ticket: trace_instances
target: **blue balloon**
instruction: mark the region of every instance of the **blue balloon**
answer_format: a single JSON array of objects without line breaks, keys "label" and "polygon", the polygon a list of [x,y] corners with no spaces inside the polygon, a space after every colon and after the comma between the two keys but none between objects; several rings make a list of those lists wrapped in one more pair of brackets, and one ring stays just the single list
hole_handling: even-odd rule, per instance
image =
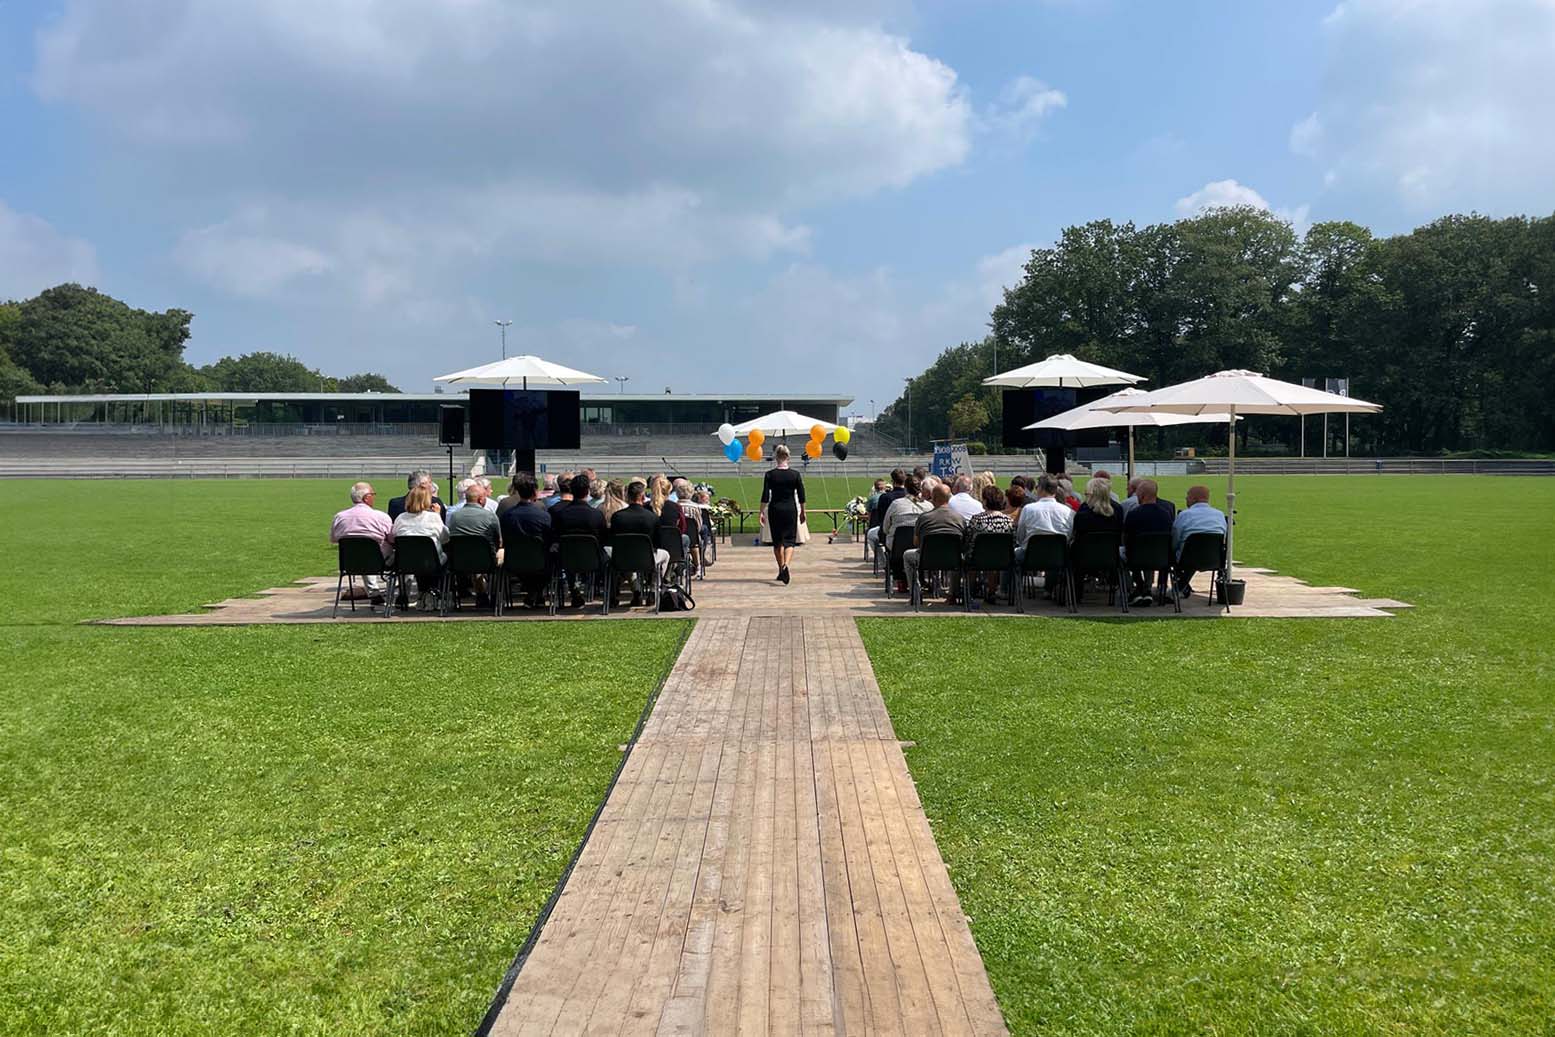
[{"label": "blue balloon", "polygon": [[736,438],[725,446],[723,452],[725,456],[729,461],[737,463],[740,461],[744,451],[744,446],[738,438]]}]

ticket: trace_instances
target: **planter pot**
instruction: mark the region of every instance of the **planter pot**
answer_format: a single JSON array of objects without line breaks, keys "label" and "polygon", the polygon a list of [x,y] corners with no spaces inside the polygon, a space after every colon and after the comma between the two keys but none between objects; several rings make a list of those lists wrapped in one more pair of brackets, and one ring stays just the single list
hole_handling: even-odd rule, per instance
[{"label": "planter pot", "polygon": [[1217,603],[1235,606],[1241,606],[1245,598],[1245,580],[1233,579],[1228,584],[1220,580],[1215,581],[1216,597]]}]

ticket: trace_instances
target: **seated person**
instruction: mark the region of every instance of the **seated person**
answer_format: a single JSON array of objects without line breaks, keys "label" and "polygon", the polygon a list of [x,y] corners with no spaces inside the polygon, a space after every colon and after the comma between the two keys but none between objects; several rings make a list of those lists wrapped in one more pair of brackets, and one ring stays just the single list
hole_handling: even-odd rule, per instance
[{"label": "seated person", "polygon": [[[948,505],[953,495],[949,486],[942,482],[935,482],[931,492],[931,508],[916,518],[914,534],[914,547],[904,553],[904,563],[908,587],[917,579],[922,546],[926,537],[938,533],[951,533],[964,538],[967,520]],[[948,600],[954,600],[960,578],[958,573],[952,576]]]},{"label": "seated person", "polygon": [[[1186,496],[1186,508],[1175,517],[1172,527],[1173,557],[1180,560],[1184,544],[1189,536],[1196,533],[1219,533],[1223,539],[1227,531],[1226,515],[1209,504],[1209,492],[1207,487],[1201,485],[1190,487]],[[1194,573],[1185,570],[1179,565],[1176,570],[1178,591],[1181,596],[1192,595],[1191,580]]]},{"label": "seated person", "polygon": [[[1022,508],[1015,525],[1017,569],[1023,565],[1028,541],[1032,535],[1062,534],[1068,541],[1072,539],[1075,512],[1056,498],[1060,484],[1051,474],[1044,474],[1035,483],[1035,499]],[[1047,572],[1045,576],[1045,586],[1050,594],[1057,588],[1059,572]]]},{"label": "seated person", "polygon": [[[878,544],[881,551],[889,555],[895,530],[898,526],[914,524],[923,513],[931,509],[933,503],[922,495],[922,484],[916,475],[905,475],[903,494],[892,501],[885,511],[879,533]],[[906,589],[905,581],[898,581],[898,589]],[[883,496],[882,503],[887,499]]]},{"label": "seated person", "polygon": [[[373,505],[375,495],[372,485],[366,482],[358,482],[352,486],[349,494],[351,506],[335,514],[332,520],[329,537],[331,544],[338,544],[344,537],[357,536],[372,539],[378,544],[383,558],[387,563],[393,556],[393,523],[386,514],[376,511]],[[384,586],[383,577],[368,574],[363,579],[372,603],[381,605]]]},{"label": "seated person", "polygon": [[697,567],[696,557],[700,551],[700,510],[692,506],[693,502],[693,492],[689,480],[678,477],[672,481],[671,499],[679,506],[680,516],[679,527],[682,537],[683,555],[694,572]]},{"label": "seated person", "polygon": [[1073,519],[1072,534],[1075,538],[1090,532],[1121,533],[1123,525],[1123,511],[1112,498],[1109,481],[1099,477],[1094,477],[1086,483],[1085,499]]},{"label": "seated person", "polygon": [[[490,544],[496,562],[500,566],[503,556],[499,521],[496,515],[485,507],[488,491],[486,485],[481,480],[474,480],[465,490],[465,498],[463,507],[450,510],[447,522],[449,536],[480,536]],[[485,608],[491,605],[490,588],[487,584],[487,574],[475,574],[472,578],[478,607]]]},{"label": "seated person", "polygon": [[958,474],[950,480],[950,488],[952,492],[949,506],[966,520],[984,511],[981,501],[972,494],[972,478],[963,474]]},{"label": "seated person", "polygon": [[455,503],[447,508],[444,515],[445,522],[454,514],[466,507],[468,500],[468,495],[471,488],[477,485],[479,481],[474,478],[465,478],[456,482],[454,489]]},{"label": "seated person", "polygon": [[886,513],[892,504],[906,494],[906,484],[907,474],[902,468],[896,468],[891,473],[891,489],[883,491],[871,504],[871,510],[866,533],[866,541],[874,557],[882,550],[881,532]]},{"label": "seated person", "polygon": [[[444,548],[449,536],[447,528],[435,507],[430,482],[423,482],[410,489],[405,498],[405,510],[394,520],[391,531],[396,543],[407,537],[429,537],[436,547],[437,569],[414,574],[419,590],[418,603],[424,604],[430,600],[428,595],[438,584],[446,557]],[[402,608],[408,602],[408,592],[400,597]]]},{"label": "seated person", "polygon": [[[1154,479],[1140,479],[1131,484],[1130,499],[1135,502],[1124,518],[1124,560],[1128,562],[1132,539],[1142,534],[1170,533],[1173,525],[1174,513],[1169,503],[1158,500],[1158,485]],[[1130,576],[1136,593],[1130,604],[1136,606],[1149,606],[1153,600],[1149,589],[1159,581],[1164,586],[1167,572],[1150,573],[1135,569]]]},{"label": "seated person", "polygon": [[[625,534],[642,534],[653,544],[656,529],[660,523],[661,516],[657,515],[645,503],[646,488],[642,482],[634,480],[626,488],[627,506],[616,511],[610,520],[610,531],[612,538]],[[669,560],[668,551],[654,547],[654,562],[661,579]],[[636,605],[641,602],[641,583],[634,580],[631,604]],[[610,587],[609,592],[614,604],[616,588]],[[606,552],[611,553],[608,546]]]},{"label": "seated person", "polygon": [[[523,538],[532,538],[541,542],[548,554],[554,540],[551,514],[540,502],[538,485],[533,475],[527,472],[518,472],[513,477],[509,496],[503,501],[505,509],[499,516],[500,532],[505,550]],[[526,607],[537,608],[542,604],[547,574],[534,574],[523,577],[523,587]]]},{"label": "seated person", "polygon": [[[965,550],[969,558],[978,535],[985,533],[1013,533],[1014,523],[1006,511],[1007,503],[1005,493],[990,480],[985,483],[980,493],[983,511],[967,520]],[[1001,577],[999,573],[986,573],[985,600],[990,604],[994,603]]]},{"label": "seated person", "polygon": [[[388,517],[392,520],[397,519],[406,509],[406,502],[410,491],[422,483],[432,488],[432,481],[429,471],[425,469],[417,469],[407,476],[407,492],[406,496],[391,498],[387,506]],[[432,501],[435,506],[435,511],[441,517],[445,509],[443,503],[436,495],[435,489],[431,489]]]},{"label": "seated person", "polygon": [[[584,474],[575,474],[569,483],[558,483],[558,495],[564,498],[562,503],[552,504],[550,512],[554,535],[557,540],[564,536],[591,536],[598,547],[601,568],[609,557],[603,548],[611,535],[602,511],[588,504],[589,478]],[[574,576],[569,574],[572,590],[572,607],[583,607],[584,597]]]},{"label": "seated person", "polygon": [[877,478],[874,482],[871,492],[868,495],[866,502],[866,511],[871,517],[875,514],[877,502],[882,494],[887,490],[888,484],[886,480],[882,478]]}]

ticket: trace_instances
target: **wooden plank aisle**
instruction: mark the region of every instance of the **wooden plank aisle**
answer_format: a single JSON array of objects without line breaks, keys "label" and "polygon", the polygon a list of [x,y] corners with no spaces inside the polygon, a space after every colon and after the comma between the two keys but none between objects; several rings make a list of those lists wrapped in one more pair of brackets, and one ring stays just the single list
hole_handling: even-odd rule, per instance
[{"label": "wooden plank aisle", "polygon": [[493,1027],[492,1034],[657,1033],[1004,1033],[1003,1021],[919,800],[852,619],[787,615],[701,618],[681,654],[581,855]]}]

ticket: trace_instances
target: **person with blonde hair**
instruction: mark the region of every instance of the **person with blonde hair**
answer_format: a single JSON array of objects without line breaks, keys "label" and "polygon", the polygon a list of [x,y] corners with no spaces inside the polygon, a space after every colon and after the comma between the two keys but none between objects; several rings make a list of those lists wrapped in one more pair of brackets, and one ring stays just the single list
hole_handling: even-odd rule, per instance
[{"label": "person with blonde hair", "polygon": [[805,520],[805,492],[801,475],[789,467],[790,452],[786,445],[779,443],[774,452],[776,466],[765,473],[761,498],[761,521],[767,527],[778,569],[776,578],[786,585],[791,579],[789,567],[799,536],[799,529]]},{"label": "person with blonde hair", "polygon": [[422,482],[409,490],[405,498],[405,509],[393,522],[391,529],[392,537],[397,543],[408,537],[429,537],[435,546],[438,562],[438,569],[415,574],[419,595],[419,603],[427,603],[429,592],[439,584],[442,567],[447,563],[444,547],[449,537],[448,530],[436,506],[431,483]]},{"label": "person with blonde hair", "polygon": [[617,480],[607,480],[604,485],[600,509],[608,523],[609,519],[618,511],[626,507],[627,503],[624,486]]},{"label": "person with blonde hair", "polygon": [[997,480],[992,471],[984,471],[976,474],[972,479],[970,494],[980,502],[983,497],[983,491],[987,486],[996,485]]},{"label": "person with blonde hair", "polygon": [[1112,501],[1110,480],[1094,476],[1086,484],[1084,501],[1074,517],[1073,536],[1077,538],[1089,532],[1102,532],[1121,533],[1124,515],[1123,510]]}]

